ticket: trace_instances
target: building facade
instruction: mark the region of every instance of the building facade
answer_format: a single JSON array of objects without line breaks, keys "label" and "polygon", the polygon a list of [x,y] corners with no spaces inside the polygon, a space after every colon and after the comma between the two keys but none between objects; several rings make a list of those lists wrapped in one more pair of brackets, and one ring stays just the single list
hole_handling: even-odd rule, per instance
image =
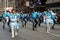
[{"label": "building facade", "polygon": [[8,7],[14,7],[15,9],[15,0],[0,0],[0,12],[4,11],[5,9],[3,8]]}]

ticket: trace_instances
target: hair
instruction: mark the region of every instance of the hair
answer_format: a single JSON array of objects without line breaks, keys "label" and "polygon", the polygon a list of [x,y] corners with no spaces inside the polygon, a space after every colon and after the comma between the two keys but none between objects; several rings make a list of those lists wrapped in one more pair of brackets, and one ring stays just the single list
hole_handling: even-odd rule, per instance
[{"label": "hair", "polygon": [[15,11],[15,9],[12,9],[12,11]]},{"label": "hair", "polygon": [[50,11],[50,8],[47,8],[44,10],[47,11],[49,9]]}]

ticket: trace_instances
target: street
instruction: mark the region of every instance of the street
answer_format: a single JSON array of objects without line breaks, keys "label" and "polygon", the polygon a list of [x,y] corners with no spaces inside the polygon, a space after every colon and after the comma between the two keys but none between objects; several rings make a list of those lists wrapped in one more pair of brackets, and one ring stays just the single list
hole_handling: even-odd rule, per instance
[{"label": "street", "polygon": [[46,29],[44,28],[46,28],[43,22],[40,27],[36,26],[38,27],[36,31],[33,31],[32,28],[32,23],[30,22],[28,22],[26,27],[22,27],[21,25],[21,21],[20,24],[20,28],[18,34],[19,35],[14,37],[16,38],[12,39],[11,37],[11,33],[10,35],[8,27],[7,25],[6,27],[3,31],[2,24],[2,22],[0,22],[0,40],[60,40],[60,25],[58,24],[55,25],[55,29],[53,30],[51,29],[49,34],[46,33]]}]

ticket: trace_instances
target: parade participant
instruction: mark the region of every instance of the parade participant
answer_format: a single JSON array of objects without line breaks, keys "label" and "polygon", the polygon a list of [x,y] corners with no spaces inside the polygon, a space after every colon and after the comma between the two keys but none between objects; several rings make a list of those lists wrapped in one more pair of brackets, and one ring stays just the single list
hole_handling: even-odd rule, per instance
[{"label": "parade participant", "polygon": [[38,25],[39,27],[42,21],[42,17],[41,19],[42,13],[38,11],[37,13],[38,17]]},{"label": "parade participant", "polygon": [[52,28],[53,30],[56,23],[56,19],[57,17],[55,11],[50,10],[51,14],[52,14],[51,17],[54,22],[54,26],[53,24]]},{"label": "parade participant", "polygon": [[10,21],[9,25],[10,25],[11,30],[12,38],[14,38],[14,32],[16,36],[19,28],[19,24],[18,21],[19,17],[18,13],[15,12],[15,9],[12,9],[11,13],[8,15],[8,17]]},{"label": "parade participant", "polygon": [[5,29],[5,25],[6,19],[6,13],[3,12],[2,14],[3,22],[3,29]]},{"label": "parade participant", "polygon": [[26,26],[24,27],[26,27],[27,20],[26,17],[27,19],[27,14],[23,11],[20,16],[21,21],[22,23],[22,27]]},{"label": "parade participant", "polygon": [[38,25],[37,16],[38,18],[37,11],[36,13],[34,9],[31,15],[33,20],[33,30],[37,29],[37,23]]},{"label": "parade participant", "polygon": [[48,10],[44,12],[44,18],[45,22],[44,20],[46,27],[46,32],[49,33],[50,29],[50,27],[52,27],[54,23],[52,19],[51,18],[51,13],[49,11],[51,10],[47,9]]},{"label": "parade participant", "polygon": [[26,13],[27,16],[26,17],[27,21],[29,21],[29,18],[30,14]]},{"label": "parade participant", "polygon": [[5,29],[5,25],[7,21],[8,23],[8,18],[7,14],[9,14],[9,11],[5,11],[7,12],[3,12],[2,16],[3,20],[3,29]]},{"label": "parade participant", "polygon": [[27,19],[27,21],[32,22],[32,18],[31,14],[28,14]]},{"label": "parade participant", "polygon": [[43,21],[45,24],[45,18],[47,14],[47,13],[46,9],[43,13]]}]

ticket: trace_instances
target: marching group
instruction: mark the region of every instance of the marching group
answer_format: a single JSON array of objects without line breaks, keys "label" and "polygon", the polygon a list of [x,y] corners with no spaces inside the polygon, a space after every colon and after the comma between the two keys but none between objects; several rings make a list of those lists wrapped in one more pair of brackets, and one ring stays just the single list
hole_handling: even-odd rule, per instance
[{"label": "marching group", "polygon": [[13,39],[14,37],[14,35],[18,35],[19,26],[20,24],[19,25],[20,20],[22,23],[22,27],[26,27],[26,25],[28,21],[32,23],[33,25],[32,24],[32,29],[35,30],[37,29],[37,24],[39,27],[42,22],[43,20],[43,22],[46,26],[46,32],[49,33],[50,29],[51,26],[53,30],[54,28],[54,26],[56,22],[56,17],[57,19],[56,14],[56,13],[49,9],[48,9],[42,13],[42,12],[34,10],[32,11],[34,12],[29,13],[31,14],[26,13],[23,11],[22,10],[20,14],[15,11],[17,10],[13,9],[12,8],[11,12],[9,11],[5,12],[4,11],[2,15],[3,21],[3,29],[5,29],[5,25],[7,21],[7,25],[9,26],[9,33],[10,31]]}]

